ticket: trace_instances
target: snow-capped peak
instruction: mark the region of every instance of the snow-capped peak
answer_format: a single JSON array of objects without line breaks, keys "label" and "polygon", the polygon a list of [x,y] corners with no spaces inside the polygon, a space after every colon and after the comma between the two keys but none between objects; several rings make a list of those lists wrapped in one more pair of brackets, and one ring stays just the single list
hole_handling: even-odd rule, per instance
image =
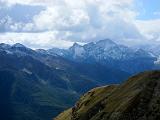
[{"label": "snow-capped peak", "polygon": [[79,56],[77,57],[82,57],[85,52],[84,47],[78,44],[79,43],[74,43],[72,47],[69,49],[71,50],[74,57]]},{"label": "snow-capped peak", "polygon": [[116,43],[109,39],[103,39],[105,40],[101,40],[95,43],[97,44],[101,44],[105,45],[109,44],[112,45],[110,44],[115,45]]},{"label": "snow-capped peak", "polygon": [[14,44],[12,47],[21,48],[27,48],[25,46],[19,43]]},{"label": "snow-capped peak", "polygon": [[78,47],[83,47],[77,43],[74,43],[72,47],[75,47],[73,48]]},{"label": "snow-capped peak", "polygon": [[0,43],[0,47],[4,48],[5,49],[12,47],[9,45],[10,44]]},{"label": "snow-capped peak", "polygon": [[108,48],[113,47],[117,45],[116,43],[109,39],[103,39],[105,40],[101,40],[97,42],[96,41],[96,46],[106,49],[104,48]]}]

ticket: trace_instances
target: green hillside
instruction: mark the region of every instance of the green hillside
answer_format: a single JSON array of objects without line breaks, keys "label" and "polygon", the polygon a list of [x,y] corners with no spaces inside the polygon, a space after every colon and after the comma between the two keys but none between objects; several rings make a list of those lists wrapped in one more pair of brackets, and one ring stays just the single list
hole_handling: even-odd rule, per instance
[{"label": "green hillside", "polygon": [[153,71],[149,72],[144,72],[130,78],[124,83],[120,85],[114,85],[96,88],[83,95],[80,99],[75,105],[74,107],[62,113],[57,117],[53,120],[107,120],[159,120],[160,116],[160,71]]}]

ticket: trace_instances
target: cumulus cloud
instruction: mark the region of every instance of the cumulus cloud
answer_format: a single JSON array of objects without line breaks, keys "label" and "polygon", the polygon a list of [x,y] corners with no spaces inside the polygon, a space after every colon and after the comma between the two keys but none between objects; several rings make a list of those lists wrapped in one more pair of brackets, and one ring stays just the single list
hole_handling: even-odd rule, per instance
[{"label": "cumulus cloud", "polygon": [[141,31],[141,32],[146,38],[147,39],[154,42],[155,41],[159,41],[160,43],[160,26],[159,28],[160,24],[160,19],[155,19],[157,20],[145,20],[147,21],[137,20],[136,22],[137,26]]},{"label": "cumulus cloud", "polygon": [[55,47],[63,48],[67,48],[71,46],[74,43],[72,42],[63,40],[59,40],[56,38],[55,37],[57,33],[56,32],[48,31],[49,32],[37,33],[6,33],[0,34],[0,43],[4,43],[11,44],[18,43],[16,42],[23,43],[25,45],[34,49],[41,48],[45,49]]},{"label": "cumulus cloud", "polygon": [[4,32],[9,30],[10,26],[13,22],[11,17],[7,15],[3,17],[1,17],[0,22],[0,32]]},{"label": "cumulus cloud", "polygon": [[69,5],[71,6],[69,7],[75,7],[80,6],[80,8],[83,4],[85,6],[86,3],[89,3],[96,4],[104,1],[105,4],[109,5],[114,4],[122,6],[130,4],[133,0],[108,0],[105,2],[105,0],[83,0],[79,1],[71,0],[0,0],[1,3],[5,3],[5,4],[10,6],[12,5],[19,4],[34,5],[41,5],[48,6],[63,5],[65,3]]},{"label": "cumulus cloud", "polygon": [[62,0],[0,0],[1,5],[3,2],[3,5],[10,6],[12,6],[16,4],[29,5],[34,5],[32,6],[37,5],[49,6],[52,5],[61,3],[59,2],[64,0]]},{"label": "cumulus cloud", "polygon": [[[10,20],[6,25],[0,23],[3,27],[0,26],[0,29],[4,29],[8,32],[11,31],[15,33],[1,34],[0,39],[7,41],[8,38],[15,42],[21,42],[35,47],[34,45],[41,47],[50,47],[52,43],[55,47],[66,47],[70,46],[74,42],[84,42],[84,43],[98,40],[108,38],[115,40],[117,42],[129,44],[139,44],[142,40],[151,39],[158,39],[160,34],[156,31],[160,29],[157,27],[158,21],[145,21],[135,20],[138,13],[134,8],[134,0],[78,0],[80,1],[72,0],[0,0],[0,4],[2,3],[12,8],[15,4],[24,5],[41,6],[45,6],[45,8],[33,16],[32,15],[31,21],[25,22],[21,21],[16,23],[9,15]],[[154,25],[158,29],[154,30]],[[151,26],[147,25],[151,23]]]},{"label": "cumulus cloud", "polygon": [[63,33],[67,32],[71,33],[65,39],[67,40],[88,42],[107,38],[119,40],[129,39],[127,38],[133,39],[138,37],[141,38],[141,36],[136,27],[132,21],[133,21],[137,13],[131,10],[133,1],[131,0],[107,0],[109,1],[103,0],[83,0],[79,2],[79,1],[68,0],[64,0],[60,5],[49,7],[48,6],[46,10],[39,12],[41,13],[33,17],[33,25],[36,30],[58,30],[58,31]]},{"label": "cumulus cloud", "polygon": [[[62,7],[56,7],[54,8],[48,8],[45,10],[41,12],[37,15],[33,17],[33,25],[36,31],[37,30],[62,30],[60,31],[67,30],[76,30],[76,28],[79,29],[81,28],[82,30],[88,23],[89,25],[89,17],[85,11],[78,9],[76,9],[72,11],[68,9],[66,9]],[[65,14],[64,12],[65,10]]]}]

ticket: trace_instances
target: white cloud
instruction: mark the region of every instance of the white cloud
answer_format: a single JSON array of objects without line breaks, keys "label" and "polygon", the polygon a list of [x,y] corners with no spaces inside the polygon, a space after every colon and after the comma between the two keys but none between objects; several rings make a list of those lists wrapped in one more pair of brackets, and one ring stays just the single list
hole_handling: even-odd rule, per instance
[{"label": "white cloud", "polygon": [[137,26],[141,31],[141,32],[146,38],[146,39],[154,41],[160,41],[160,26],[159,28],[160,24],[160,19],[155,19],[157,20],[145,20],[147,21],[137,20],[136,22]]},{"label": "white cloud", "polygon": [[62,40],[57,40],[55,37],[57,33],[58,32],[54,32],[50,31],[51,32],[35,33],[1,33],[0,36],[0,43],[4,43],[13,44],[19,42],[17,43],[21,43],[27,46],[35,49],[38,48],[43,48],[45,49],[55,47],[63,48],[67,48],[71,46],[72,44],[73,46],[73,42]]},{"label": "white cloud", "polygon": [[[56,7],[52,8],[48,8],[45,10],[41,12],[38,15],[34,16],[33,21],[34,26],[35,30],[60,30],[75,29],[79,28],[78,29],[82,28],[82,29],[89,24],[89,18],[88,14],[84,11],[80,9],[75,9],[73,10],[67,9],[63,7]],[[64,12],[65,10],[65,14]]]},{"label": "white cloud", "polygon": [[4,3],[3,4],[8,6],[12,6],[16,4],[29,5],[34,5],[32,6],[37,5],[41,5],[45,6],[56,5],[62,3],[60,2],[64,0],[0,0],[0,3]]},{"label": "white cloud", "polygon": [[134,0],[77,0],[79,1],[73,0],[0,0],[0,3],[4,3],[8,6],[12,6],[16,4],[34,5],[38,5],[45,6],[46,9],[44,9],[33,17],[31,22],[25,23],[22,21],[17,23],[13,21],[8,24],[7,29],[18,33],[13,33],[1,34],[0,39],[6,40],[6,41],[10,39],[19,42],[25,43],[34,47],[39,45],[39,47],[50,47],[52,43],[54,45],[57,47],[66,47],[70,45],[74,42],[87,42],[94,41],[107,38],[113,39],[118,42],[121,42],[129,44],[138,44],[146,39],[154,39],[159,40],[159,30],[158,26],[159,24],[159,20],[155,21],[141,21],[136,20],[136,16],[139,14],[134,8]]},{"label": "white cloud", "polygon": [[[23,28],[23,30],[38,31],[48,31],[46,30],[53,31],[57,31],[63,33],[70,32],[68,33],[72,33],[64,38],[63,34],[60,34],[63,36],[58,36],[59,38],[62,37],[67,40],[78,41],[82,41],[87,42],[91,40],[108,38],[115,39],[125,39],[129,37],[134,38],[138,36],[140,36],[137,29],[136,28],[132,22],[136,16],[136,12],[133,11],[129,8],[132,8],[132,0],[121,0],[121,2],[118,0],[83,0],[79,1],[69,0],[63,0],[65,1],[60,1],[61,4],[57,4],[56,6],[47,6],[46,10],[41,11],[39,14],[34,16],[33,18],[33,22],[31,23],[26,24]],[[133,36],[130,32],[130,31],[132,31]]]},{"label": "white cloud", "polygon": [[70,6],[71,7],[75,7],[76,9],[78,5],[80,7],[85,6],[86,3],[93,4],[98,4],[103,2],[104,3],[107,5],[113,5],[113,4],[122,6],[130,4],[133,0],[82,0],[78,1],[72,0],[0,0],[1,3],[4,3],[10,6],[12,5],[19,4],[34,5],[38,5],[51,6],[55,6],[64,4],[64,3]]}]

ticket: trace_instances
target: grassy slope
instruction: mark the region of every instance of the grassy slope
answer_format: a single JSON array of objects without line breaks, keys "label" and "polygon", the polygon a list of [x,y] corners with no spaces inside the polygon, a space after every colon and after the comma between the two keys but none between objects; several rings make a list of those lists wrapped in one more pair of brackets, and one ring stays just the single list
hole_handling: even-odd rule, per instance
[{"label": "grassy slope", "polygon": [[153,71],[151,72],[144,72],[132,77],[127,81],[125,83],[118,86],[116,85],[103,87],[94,89],[90,91],[83,96],[81,98],[72,109],[73,110],[65,111],[66,112],[60,114],[55,120],[64,120],[64,116],[70,116],[66,119],[71,120],[107,120],[116,120],[114,119],[121,120],[129,120],[129,119],[133,120],[142,119],[146,117],[154,119],[158,118],[160,114],[160,92],[159,88],[160,84],[160,71]]}]

